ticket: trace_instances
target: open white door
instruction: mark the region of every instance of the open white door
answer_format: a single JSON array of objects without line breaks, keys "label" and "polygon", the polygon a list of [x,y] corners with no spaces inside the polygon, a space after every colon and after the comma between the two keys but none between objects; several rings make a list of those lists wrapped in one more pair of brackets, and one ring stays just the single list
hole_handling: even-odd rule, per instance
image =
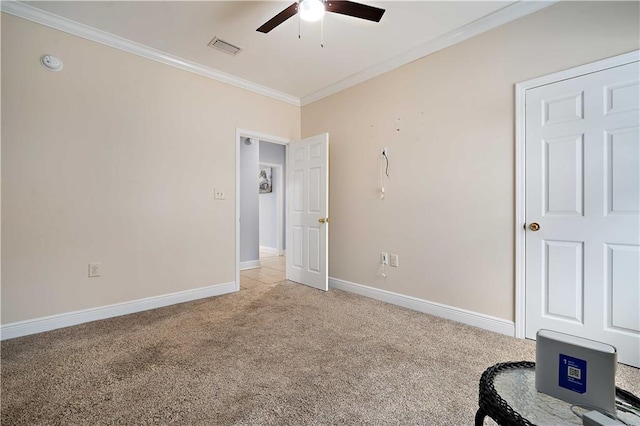
[{"label": "open white door", "polygon": [[526,337],[533,338],[541,327],[612,344],[617,348],[620,362],[640,367],[640,104],[639,96],[640,65],[637,62],[526,90]]},{"label": "open white door", "polygon": [[286,244],[287,254],[286,259],[287,279],[326,291],[328,291],[328,132],[300,141],[290,143],[288,147],[287,182],[287,221]]}]

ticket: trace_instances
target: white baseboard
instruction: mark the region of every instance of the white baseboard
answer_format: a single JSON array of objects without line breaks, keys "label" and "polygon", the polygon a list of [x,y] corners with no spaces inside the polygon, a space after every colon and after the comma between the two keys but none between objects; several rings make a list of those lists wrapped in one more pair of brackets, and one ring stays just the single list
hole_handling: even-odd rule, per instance
[{"label": "white baseboard", "polygon": [[254,261],[249,261],[239,262],[239,269],[242,270],[252,269],[261,267],[261,263],[260,260],[252,260]]},{"label": "white baseboard", "polygon": [[514,322],[487,315],[450,306],[392,292],[329,277],[329,283],[330,287],[346,291],[417,311],[452,320],[462,323],[510,336],[515,336],[515,326]]},{"label": "white baseboard", "polygon": [[163,295],[150,297],[116,304],[44,317],[1,325],[0,330],[0,340],[5,340],[71,326],[93,321],[129,314],[209,297],[235,292],[238,288],[235,282],[231,282]]},{"label": "white baseboard", "polygon": [[267,253],[278,254],[280,253],[278,249],[273,247],[263,246],[259,246],[259,250]]}]

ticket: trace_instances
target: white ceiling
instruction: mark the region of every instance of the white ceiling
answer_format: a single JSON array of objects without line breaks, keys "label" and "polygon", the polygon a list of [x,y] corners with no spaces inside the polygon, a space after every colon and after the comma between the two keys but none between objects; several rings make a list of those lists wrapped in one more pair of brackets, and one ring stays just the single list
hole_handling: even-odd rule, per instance
[{"label": "white ceiling", "polygon": [[[298,16],[291,18],[267,34],[256,32],[257,28],[294,1],[280,1],[44,1],[28,2],[28,5],[153,48],[169,54],[300,99],[320,98],[322,93],[329,93],[345,86],[345,81],[358,82],[378,73],[373,70],[397,66],[419,57],[415,52],[435,41],[454,38],[465,29],[522,5],[511,1],[361,1],[366,4],[386,9],[380,24],[333,13],[326,14],[324,21],[324,48],[320,47],[321,31],[319,23],[300,22],[302,38],[298,39]],[[238,56],[232,56],[206,46],[215,36],[244,49]],[[407,56],[411,51],[415,57]]]}]

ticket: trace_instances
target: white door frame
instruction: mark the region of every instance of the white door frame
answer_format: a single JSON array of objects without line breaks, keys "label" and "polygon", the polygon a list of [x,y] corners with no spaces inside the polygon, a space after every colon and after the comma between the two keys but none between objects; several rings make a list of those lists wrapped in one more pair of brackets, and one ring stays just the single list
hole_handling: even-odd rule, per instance
[{"label": "white door frame", "polygon": [[235,198],[236,196],[235,210],[235,291],[240,291],[240,194],[240,160],[242,137],[251,138],[286,146],[285,161],[288,159],[288,149],[289,139],[248,130],[236,128],[235,149],[235,156],[236,160],[235,169]]},{"label": "white door frame", "polygon": [[519,83],[515,87],[515,96],[516,102],[515,106],[516,144],[515,148],[516,162],[516,174],[515,178],[516,192],[515,237],[515,333],[517,338],[525,338],[525,315],[526,311],[525,288],[525,222],[526,218],[525,211],[525,123],[525,109],[526,91],[533,88],[623,65],[640,60],[640,49],[631,52],[591,63]]},{"label": "white door frame", "polygon": [[[279,164],[264,162],[259,161],[259,165],[274,168],[272,169],[277,169],[279,178],[276,183],[277,188],[276,199],[276,230],[277,240],[276,247],[278,256],[283,256],[283,240],[282,236],[283,232],[283,220],[284,216],[283,211],[283,193],[284,189],[283,180],[285,178],[283,172],[283,165]],[[285,153],[285,162],[286,160],[286,151]]]}]

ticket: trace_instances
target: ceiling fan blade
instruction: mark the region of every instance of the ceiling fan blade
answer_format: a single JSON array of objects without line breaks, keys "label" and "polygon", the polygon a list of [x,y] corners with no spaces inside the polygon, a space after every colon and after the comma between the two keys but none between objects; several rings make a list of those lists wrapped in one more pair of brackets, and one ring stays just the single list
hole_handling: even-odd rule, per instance
[{"label": "ceiling fan blade", "polygon": [[371,21],[379,22],[385,12],[385,9],[383,9],[354,2],[349,1],[330,0],[326,2],[325,7],[326,11],[342,14]]},{"label": "ceiling fan blade", "polygon": [[267,33],[293,16],[298,12],[298,3],[296,2],[291,5],[279,13],[256,30],[257,32]]}]

